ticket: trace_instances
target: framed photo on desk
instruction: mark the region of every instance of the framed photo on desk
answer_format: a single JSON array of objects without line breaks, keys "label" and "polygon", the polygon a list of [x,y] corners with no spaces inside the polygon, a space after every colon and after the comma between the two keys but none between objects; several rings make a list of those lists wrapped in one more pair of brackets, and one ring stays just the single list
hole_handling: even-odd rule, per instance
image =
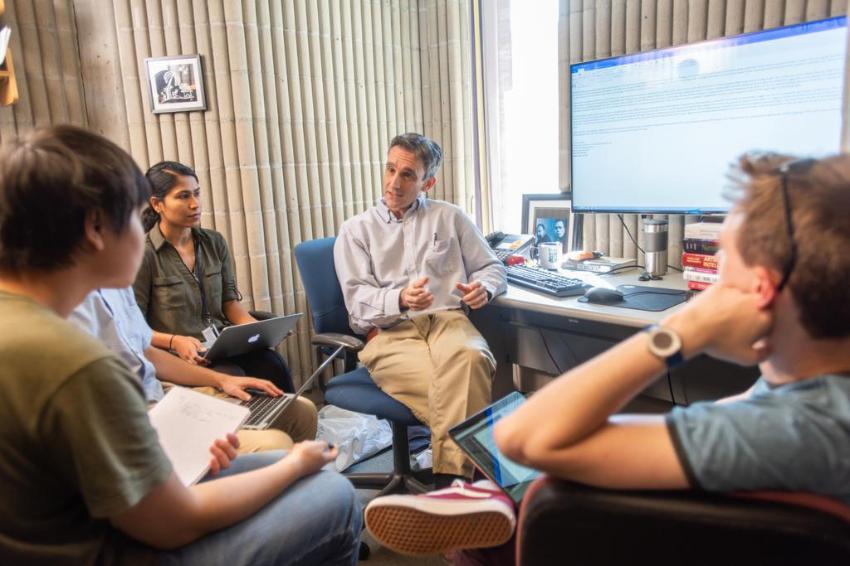
[{"label": "framed photo on desk", "polygon": [[571,191],[551,194],[523,194],[522,199],[522,231],[526,234],[531,234],[535,236],[534,247],[546,242],[560,242],[562,254],[569,253],[572,244],[580,235],[580,223],[574,221],[574,216],[571,209]]}]

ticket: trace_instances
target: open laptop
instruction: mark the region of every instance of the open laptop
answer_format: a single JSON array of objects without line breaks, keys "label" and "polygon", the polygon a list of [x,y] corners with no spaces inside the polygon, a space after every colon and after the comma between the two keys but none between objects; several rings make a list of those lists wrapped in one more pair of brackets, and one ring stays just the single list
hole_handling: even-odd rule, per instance
[{"label": "open laptop", "polygon": [[278,397],[272,397],[256,391],[252,391],[252,398],[246,401],[240,401],[236,399],[227,399],[232,402],[237,403],[248,408],[251,413],[240,428],[250,430],[264,430],[270,427],[276,419],[310,387],[315,379],[334,359],[343,348],[339,347],[334,353],[325,360],[301,386],[294,394],[285,394]]},{"label": "open laptop", "polygon": [[298,313],[290,315],[272,318],[244,324],[225,327],[212,344],[208,344],[208,348],[204,354],[205,359],[212,362],[257,350],[277,347],[295,327],[303,313]]},{"label": "open laptop", "polygon": [[449,434],[454,441],[470,458],[481,472],[489,479],[495,483],[518,505],[532,482],[540,475],[539,471],[518,464],[505,457],[496,447],[493,435],[494,424],[502,418],[512,413],[525,401],[525,397],[517,392],[513,392],[449,430]]}]

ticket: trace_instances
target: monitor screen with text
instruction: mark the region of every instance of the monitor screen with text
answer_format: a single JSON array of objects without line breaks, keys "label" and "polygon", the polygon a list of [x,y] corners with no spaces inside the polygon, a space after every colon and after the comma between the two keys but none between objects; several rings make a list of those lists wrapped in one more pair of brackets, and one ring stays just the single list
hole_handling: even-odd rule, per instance
[{"label": "monitor screen with text", "polygon": [[581,212],[689,213],[698,214],[728,211],[731,203],[728,199],[730,166],[741,154],[755,149],[817,158],[840,150],[844,77],[847,43],[847,17],[838,17],[715,40],[571,65],[570,113],[571,145],[571,184],[574,209]]}]

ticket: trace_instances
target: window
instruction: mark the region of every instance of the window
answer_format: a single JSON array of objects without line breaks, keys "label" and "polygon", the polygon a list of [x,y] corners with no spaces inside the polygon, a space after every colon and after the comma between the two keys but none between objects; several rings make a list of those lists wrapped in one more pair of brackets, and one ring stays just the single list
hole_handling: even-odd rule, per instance
[{"label": "window", "polygon": [[554,0],[499,0],[482,2],[482,22],[484,77],[484,93],[488,149],[489,184],[492,194],[494,227],[506,232],[520,232],[522,193],[558,193],[558,3]]}]

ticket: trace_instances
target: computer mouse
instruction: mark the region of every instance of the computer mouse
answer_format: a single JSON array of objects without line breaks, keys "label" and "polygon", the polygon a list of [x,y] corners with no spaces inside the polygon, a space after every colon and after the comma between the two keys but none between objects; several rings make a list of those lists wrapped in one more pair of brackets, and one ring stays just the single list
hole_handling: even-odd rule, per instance
[{"label": "computer mouse", "polygon": [[592,287],[585,292],[584,296],[589,303],[607,305],[619,303],[624,300],[624,295],[620,290],[604,287]]}]

